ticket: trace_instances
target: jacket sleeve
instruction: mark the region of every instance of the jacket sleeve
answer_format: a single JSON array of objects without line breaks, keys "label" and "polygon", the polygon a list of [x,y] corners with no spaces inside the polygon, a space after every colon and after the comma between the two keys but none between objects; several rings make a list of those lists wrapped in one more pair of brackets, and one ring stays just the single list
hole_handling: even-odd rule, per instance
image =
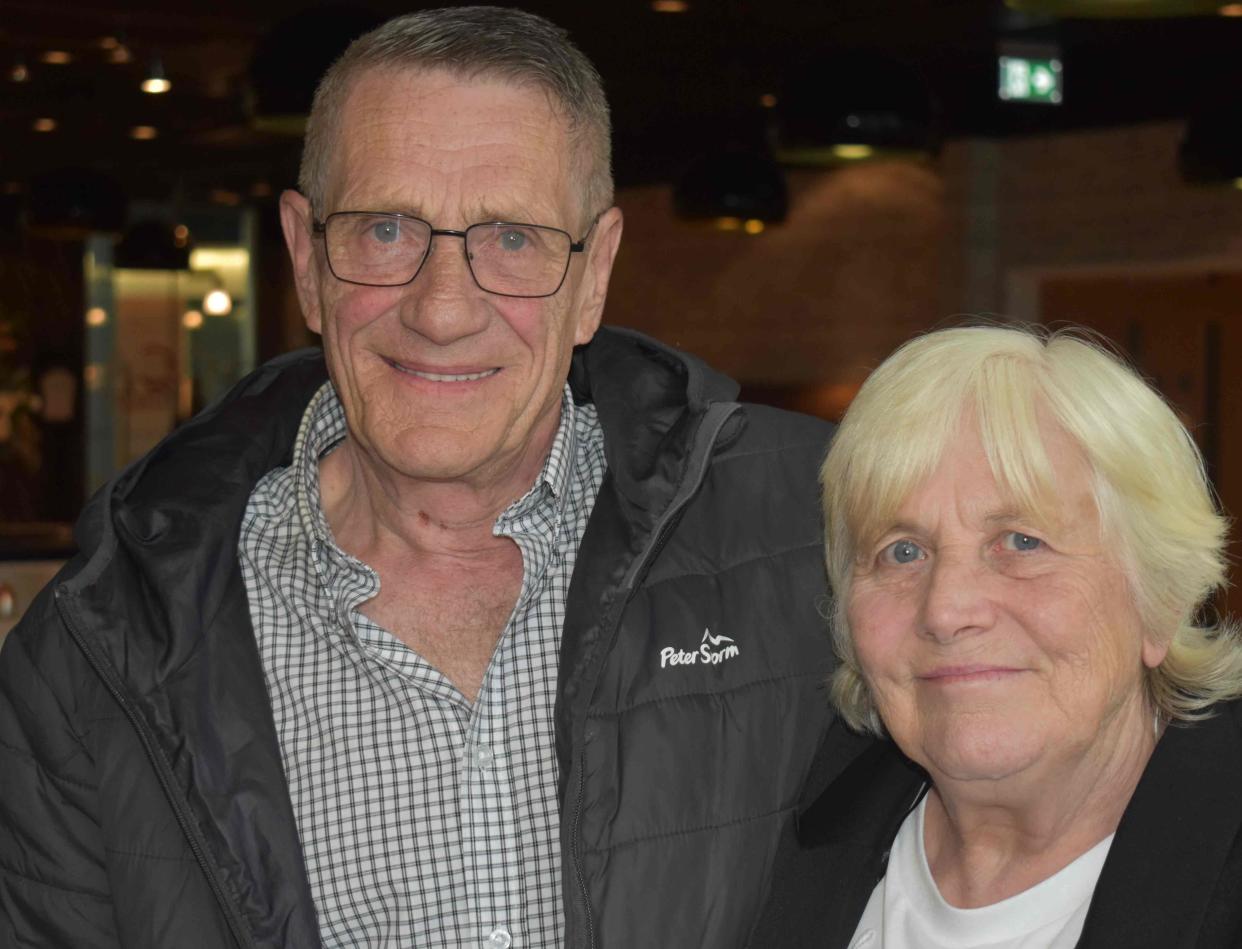
[{"label": "jacket sleeve", "polygon": [[59,621],[49,590],[45,590],[0,647],[0,949],[35,947],[118,947],[101,831],[97,819],[97,773],[84,734],[84,710],[98,688],[87,681],[83,657]]}]

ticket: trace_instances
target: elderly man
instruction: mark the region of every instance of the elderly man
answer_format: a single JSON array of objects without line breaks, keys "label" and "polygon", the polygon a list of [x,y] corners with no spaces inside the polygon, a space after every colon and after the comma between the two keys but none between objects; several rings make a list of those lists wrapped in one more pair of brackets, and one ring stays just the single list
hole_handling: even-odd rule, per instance
[{"label": "elderly man", "polygon": [[0,945],[152,947],[637,947],[742,946],[762,904],[774,849],[800,799],[828,721],[819,687],[827,670],[815,471],[829,432],[820,422],[734,402],[737,387],[692,358],[637,335],[598,327],[623,221],[611,198],[608,110],[594,69],[551,23],[518,11],[464,7],[400,17],[357,41],[321,82],[309,124],[300,193],[285,193],[280,208],[303,311],[324,347],[267,364],[100,492],[78,528],[82,550],[9,638],[0,665]]}]

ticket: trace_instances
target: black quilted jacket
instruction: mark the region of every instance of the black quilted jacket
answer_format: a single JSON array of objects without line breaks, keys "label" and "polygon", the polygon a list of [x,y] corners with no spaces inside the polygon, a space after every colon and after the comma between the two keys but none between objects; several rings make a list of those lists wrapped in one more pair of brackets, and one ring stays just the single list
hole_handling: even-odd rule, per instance
[{"label": "black quilted jacket", "polygon": [[[813,756],[830,722],[821,684],[829,668],[815,473],[831,430],[822,422],[733,401],[737,387],[698,362],[635,334],[604,329],[575,359],[570,380],[577,398],[597,404],[610,466],[583,541],[567,607],[557,715],[567,945],[592,949],[741,946],[762,907],[776,844],[799,801]],[[101,491],[78,523],[80,554],[41,595],[0,651],[0,947],[318,947],[315,917],[235,551],[242,512],[256,480],[288,459],[303,407],[326,376],[321,356],[312,351],[281,358],[262,368]]]}]

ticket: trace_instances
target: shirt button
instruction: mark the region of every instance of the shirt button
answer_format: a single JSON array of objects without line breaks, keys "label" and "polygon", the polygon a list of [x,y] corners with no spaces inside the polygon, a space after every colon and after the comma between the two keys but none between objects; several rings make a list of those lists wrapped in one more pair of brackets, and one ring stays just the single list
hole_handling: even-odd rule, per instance
[{"label": "shirt button", "polygon": [[[480,744],[475,747],[473,756],[475,764],[479,769],[484,770],[489,769],[494,762],[494,753],[485,745]],[[504,944],[507,948],[508,943]]]},{"label": "shirt button", "polygon": [[499,926],[491,932],[485,942],[486,949],[508,949],[512,944],[512,937],[508,930]]}]

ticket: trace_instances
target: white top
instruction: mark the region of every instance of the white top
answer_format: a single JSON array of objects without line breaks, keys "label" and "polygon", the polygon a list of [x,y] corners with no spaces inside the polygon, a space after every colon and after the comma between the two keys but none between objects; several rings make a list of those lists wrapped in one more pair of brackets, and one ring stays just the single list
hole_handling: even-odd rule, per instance
[{"label": "white top", "polygon": [[949,905],[941,895],[930,872],[924,847],[925,797],[903,823],[893,843],[885,877],[875,887],[850,944],[850,949],[1055,949],[1072,949],[1079,939],[1093,891],[1114,836],[1110,835],[1052,876],[1017,895],[984,907],[963,910]]}]

